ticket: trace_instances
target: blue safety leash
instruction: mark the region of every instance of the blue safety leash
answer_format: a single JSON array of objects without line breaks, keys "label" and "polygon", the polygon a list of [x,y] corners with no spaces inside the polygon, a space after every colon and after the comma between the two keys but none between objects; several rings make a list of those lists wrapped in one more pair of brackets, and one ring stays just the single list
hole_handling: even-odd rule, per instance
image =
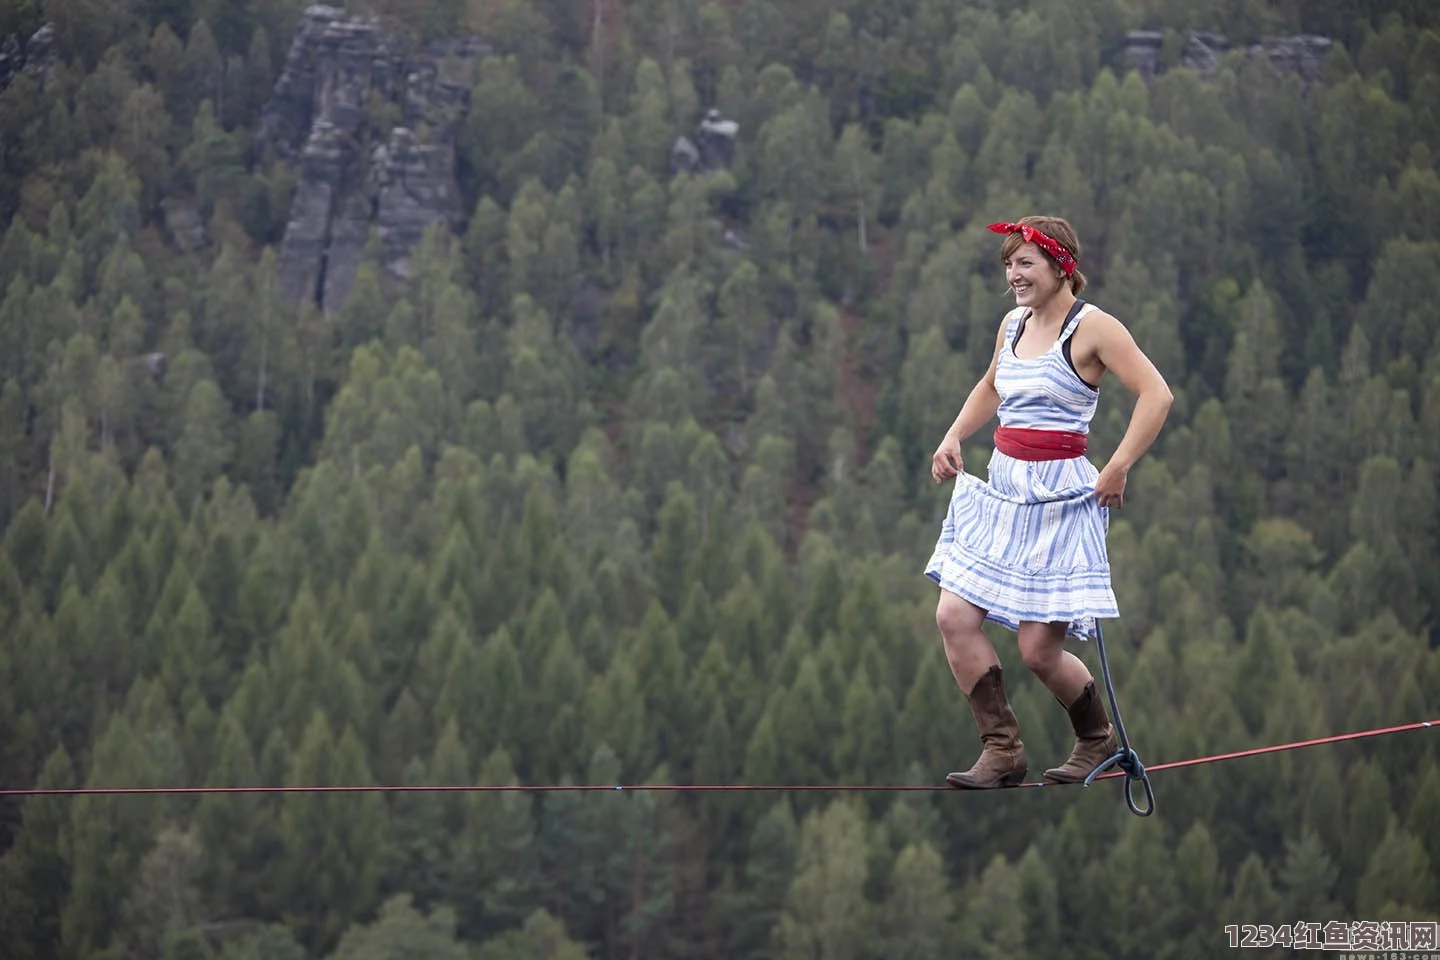
[{"label": "blue safety leash", "polygon": [[[1126,775],[1126,802],[1132,812],[1143,817],[1151,815],[1155,808],[1154,794],[1145,767],[1134,750],[1130,746],[1115,693],[1101,627],[1098,618],[1096,622],[1097,642],[1102,672],[1115,724],[1119,734],[1120,746],[1118,752],[1103,762],[1085,778],[1084,785],[1088,787],[1096,777],[1113,766],[1118,766]],[[1147,799],[1147,806],[1143,810],[1138,807],[1133,792],[1133,786],[1136,779],[1142,783]]]}]

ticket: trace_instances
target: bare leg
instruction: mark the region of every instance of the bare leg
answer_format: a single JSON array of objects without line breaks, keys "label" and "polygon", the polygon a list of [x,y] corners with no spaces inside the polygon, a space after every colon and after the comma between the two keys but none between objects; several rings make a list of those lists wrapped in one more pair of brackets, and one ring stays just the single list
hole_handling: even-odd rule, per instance
[{"label": "bare leg", "polygon": [[964,598],[942,591],[936,614],[948,662],[974,717],[983,746],[982,754],[968,771],[949,773],[946,782],[958,789],[987,789],[1017,785],[1024,780],[1028,767],[1018,722],[1006,696],[1002,670],[993,646],[980,629],[986,612]]},{"label": "bare leg", "polygon": [[946,655],[951,671],[962,691],[968,696],[975,684],[991,667],[1000,664],[995,649],[981,629],[986,612],[969,601],[942,589],[936,612],[936,622],[941,634]]},{"label": "bare leg", "polygon": [[1061,766],[1044,771],[1044,780],[1054,782],[1080,782],[1118,749],[1116,734],[1094,685],[1092,674],[1081,660],[1064,649],[1066,624],[1025,622],[1020,625],[1017,637],[1024,663],[1046,686],[1066,710],[1077,739],[1069,757]]},{"label": "bare leg", "polygon": [[1024,664],[1066,708],[1075,702],[1093,680],[1091,672],[1078,657],[1064,649],[1065,635],[1068,623],[1053,623],[1022,622],[1017,633],[1017,641]]}]

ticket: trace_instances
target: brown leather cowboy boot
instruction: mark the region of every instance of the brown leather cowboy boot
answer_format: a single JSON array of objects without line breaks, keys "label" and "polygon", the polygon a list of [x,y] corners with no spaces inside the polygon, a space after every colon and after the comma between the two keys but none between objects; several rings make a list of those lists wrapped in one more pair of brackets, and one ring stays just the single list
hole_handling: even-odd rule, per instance
[{"label": "brown leather cowboy boot", "polygon": [[978,680],[968,696],[969,705],[974,716],[983,746],[981,754],[969,771],[949,773],[946,778],[948,784],[957,789],[985,789],[1014,786],[1023,781],[1028,769],[1027,760],[1017,719],[1006,697],[1001,666],[995,664]]},{"label": "brown leather cowboy boot", "polygon": [[1085,688],[1081,695],[1067,710],[1077,739],[1069,758],[1059,767],[1046,770],[1043,775],[1045,781],[1060,783],[1081,782],[1102,763],[1118,751],[1118,738],[1092,680]]}]

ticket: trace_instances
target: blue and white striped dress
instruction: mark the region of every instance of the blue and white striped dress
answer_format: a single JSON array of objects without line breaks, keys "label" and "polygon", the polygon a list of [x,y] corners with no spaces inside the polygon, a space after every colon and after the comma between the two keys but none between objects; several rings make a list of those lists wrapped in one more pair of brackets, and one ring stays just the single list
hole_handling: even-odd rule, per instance
[{"label": "blue and white striped dress", "polygon": [[[1093,493],[1099,470],[1085,457],[1045,461],[1021,461],[996,450],[990,459],[987,482],[963,471],[957,478],[936,548],[924,572],[942,588],[974,603],[991,619],[1014,631],[1021,621],[1069,622],[1068,635],[1086,641],[1096,637],[1096,619],[1118,617],[1107,552],[1108,515]],[[1093,306],[1082,301],[1063,327],[1052,349],[1029,360],[1016,357],[1014,345],[1026,309],[1018,308],[1007,315],[1006,333],[997,365],[996,388],[1002,400],[998,410],[1001,426],[1087,433],[1098,402],[1098,389],[1082,381],[1065,356],[1063,345]]]}]

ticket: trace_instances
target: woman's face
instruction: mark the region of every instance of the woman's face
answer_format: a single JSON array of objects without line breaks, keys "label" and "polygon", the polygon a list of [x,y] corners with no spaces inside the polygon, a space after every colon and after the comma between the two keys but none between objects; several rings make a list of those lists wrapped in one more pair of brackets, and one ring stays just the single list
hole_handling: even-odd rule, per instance
[{"label": "woman's face", "polygon": [[1014,293],[1017,305],[1033,309],[1046,302],[1058,292],[1064,280],[1052,261],[1033,243],[1028,242],[1017,247],[1005,265],[1007,283]]}]

